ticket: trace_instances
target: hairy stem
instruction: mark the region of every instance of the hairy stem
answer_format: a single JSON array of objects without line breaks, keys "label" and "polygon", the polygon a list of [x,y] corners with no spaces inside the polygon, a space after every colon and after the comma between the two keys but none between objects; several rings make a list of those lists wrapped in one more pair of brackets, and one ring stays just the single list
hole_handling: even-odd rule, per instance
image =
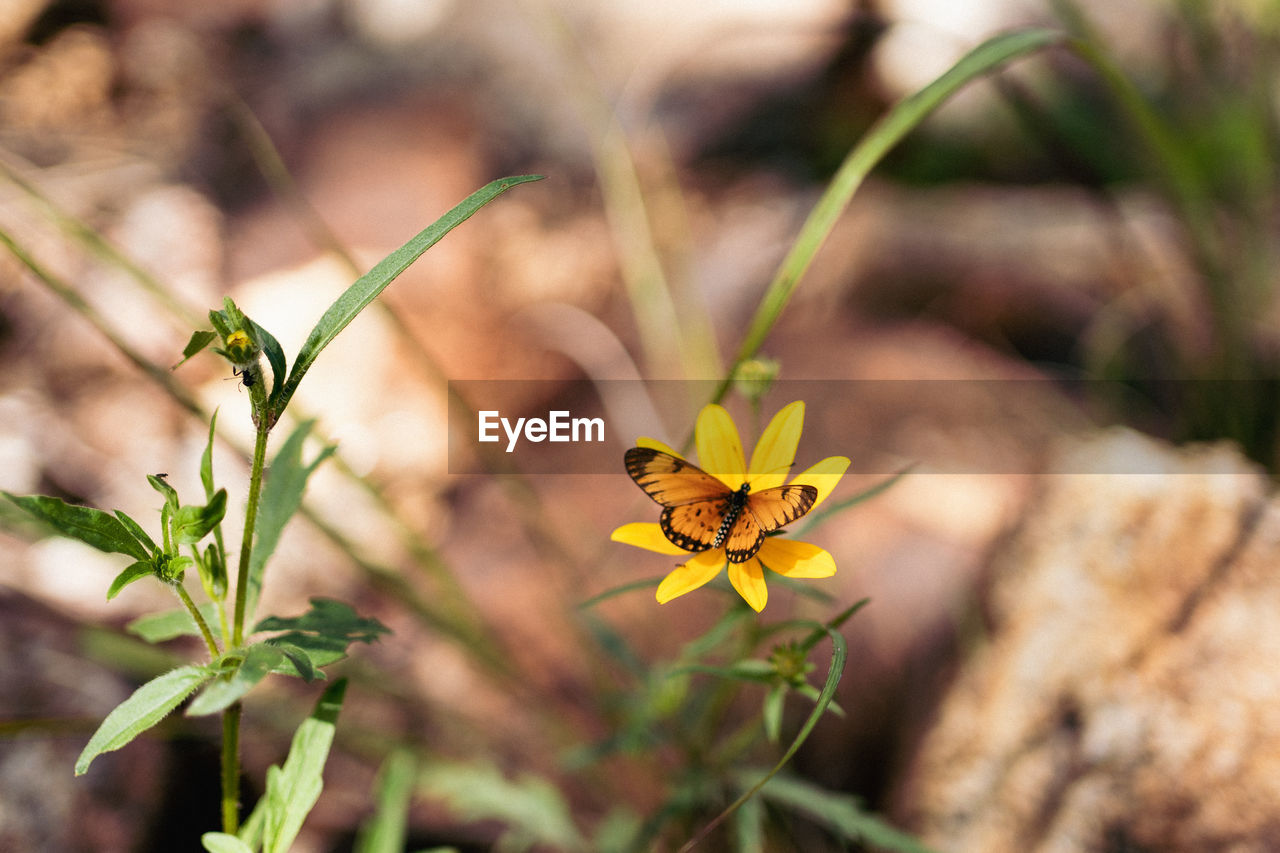
[{"label": "hairy stem", "polygon": [[231,647],[238,647],[243,643],[250,564],[254,532],[261,493],[269,427],[264,419],[258,424],[252,463],[243,537],[239,557],[235,594],[235,604]]},{"label": "hairy stem", "polygon": [[[266,448],[270,426],[267,418],[255,418],[257,426],[243,536],[236,581],[232,639],[229,648],[239,648],[243,643],[250,561],[265,464]],[[235,835],[238,828],[239,806],[239,727],[241,716],[241,705],[237,702],[224,711],[222,717],[223,730],[221,768],[222,807],[224,832]]]}]

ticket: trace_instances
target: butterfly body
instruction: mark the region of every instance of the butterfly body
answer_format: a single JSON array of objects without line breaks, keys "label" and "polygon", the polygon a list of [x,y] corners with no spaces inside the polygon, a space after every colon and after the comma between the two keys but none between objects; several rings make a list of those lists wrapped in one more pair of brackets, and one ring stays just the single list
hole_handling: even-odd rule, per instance
[{"label": "butterfly body", "polygon": [[740,563],[750,560],[758,552],[767,534],[804,515],[816,501],[817,489],[809,485],[778,486],[752,493],[748,482],[735,489],[683,459],[653,448],[636,447],[626,451],[625,462],[628,473],[653,500],[664,507],[659,519],[659,525],[667,539],[684,550],[698,552],[724,547],[729,562]]}]

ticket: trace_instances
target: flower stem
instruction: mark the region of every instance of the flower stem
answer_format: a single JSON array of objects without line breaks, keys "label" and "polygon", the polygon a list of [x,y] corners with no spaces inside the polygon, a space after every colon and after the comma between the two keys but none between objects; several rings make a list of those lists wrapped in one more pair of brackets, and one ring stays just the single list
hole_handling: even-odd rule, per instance
[{"label": "flower stem", "polygon": [[[256,433],[242,543],[239,558],[235,591],[235,604],[230,648],[239,648],[243,643],[250,561],[265,464],[266,447],[270,424],[267,418],[255,417]],[[222,740],[221,773],[223,832],[234,835],[238,830],[239,807],[239,728],[241,716],[241,705],[237,701],[222,713],[223,736]]]},{"label": "flower stem", "polygon": [[238,647],[243,643],[250,564],[256,518],[260,499],[269,427],[264,419],[258,425],[252,463],[243,537],[239,557],[236,583],[233,631],[231,647]]}]

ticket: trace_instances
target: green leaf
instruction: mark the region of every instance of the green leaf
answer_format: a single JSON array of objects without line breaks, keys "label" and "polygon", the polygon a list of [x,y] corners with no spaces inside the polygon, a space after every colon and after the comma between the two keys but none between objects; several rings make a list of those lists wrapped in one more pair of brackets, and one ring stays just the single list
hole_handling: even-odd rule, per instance
[{"label": "green leaf", "polygon": [[102,753],[118,749],[157,723],[202,684],[214,676],[213,670],[203,666],[188,665],[175,669],[144,684],[111,712],[95,732],[77,760],[75,766],[75,775],[83,775],[95,758]]},{"label": "green leaf", "polygon": [[224,674],[208,685],[195,698],[184,712],[189,716],[200,716],[220,712],[240,699],[278,665],[284,658],[283,652],[273,646],[259,643],[251,646],[245,651],[244,658],[230,675]]},{"label": "green leaf", "polygon": [[285,853],[293,843],[306,817],[318,798],[323,786],[322,773],[333,739],[335,723],[344,697],[346,682],[343,678],[325,690],[311,716],[300,725],[293,738],[289,754],[283,766],[269,768],[265,797],[268,803],[263,820],[263,853]]},{"label": "green leaf", "polygon": [[196,330],[192,334],[188,342],[182,351],[183,358],[170,368],[175,369],[203,350],[218,337],[216,332],[208,330]]},{"label": "green leaf", "polygon": [[227,574],[221,551],[215,543],[210,543],[206,548],[199,565],[201,584],[210,598],[220,600],[224,599],[227,589]]},{"label": "green leaf", "polygon": [[219,489],[207,505],[201,506],[180,506],[173,518],[173,529],[178,544],[194,544],[210,533],[216,525],[222,521],[226,511],[227,494],[225,489]]},{"label": "green leaf", "polygon": [[[126,627],[127,631],[150,643],[160,643],[182,636],[201,636],[199,629],[185,607],[142,616],[129,623]],[[208,602],[198,606],[198,610],[219,640],[219,634],[216,607],[214,603]]]},{"label": "green leaf", "polygon": [[305,441],[315,422],[311,419],[298,425],[280,447],[272,461],[263,487],[255,528],[255,544],[250,558],[246,613],[254,612],[263,581],[263,575],[266,564],[274,552],[285,527],[300,506],[308,479],[318,466],[334,452],[336,447],[332,445],[324,447],[310,463],[303,464],[302,454]]},{"label": "green leaf", "polygon": [[176,489],[168,483],[165,478],[167,475],[162,474],[160,475],[147,475],[147,480],[152,487],[165,498],[166,505],[175,510],[179,504],[179,497]]},{"label": "green leaf", "polygon": [[[272,670],[278,673],[298,676],[309,682],[327,677],[317,669],[318,664],[307,651],[293,644],[272,638],[266,642],[280,651],[285,659]],[[329,660],[326,664],[334,661]]]},{"label": "green leaf", "polygon": [[154,541],[140,525],[133,519],[122,511],[116,510],[114,514],[130,533],[135,538],[147,549],[151,556],[155,556],[160,550]]},{"label": "green leaf", "polygon": [[[247,330],[255,339],[255,343],[266,355],[272,370],[273,378],[268,401],[274,401],[277,397],[281,386],[286,374],[286,359],[282,348],[277,339],[269,332],[246,315],[245,319]],[[278,413],[282,411],[282,407],[273,409]]]},{"label": "green leaf", "polygon": [[45,522],[60,534],[80,541],[104,552],[125,554],[139,560],[147,560],[151,556],[147,548],[133,534],[130,528],[114,515],[94,508],[68,504],[58,498],[46,496],[16,496],[8,492],[2,492],[4,496],[31,515]]},{"label": "green leaf", "polygon": [[734,362],[713,396],[713,401],[721,401],[731,385],[738,366],[757,353],[819,250],[864,179],[889,151],[945,101],[970,82],[1021,56],[1067,40],[1063,33],[1045,29],[1029,29],[995,36],[975,48],[939,77],[919,91],[901,100],[870,129],[848,154],[810,214],[764,295],[748,328]]},{"label": "green leaf", "polygon": [[744,803],[735,814],[734,827],[734,840],[736,853],[766,853],[764,823],[765,814],[763,806],[758,798],[754,798]]},{"label": "green leaf", "polygon": [[[826,790],[803,780],[787,776],[774,776],[760,790],[760,795],[770,801],[806,815],[829,829],[845,840],[862,842],[876,848],[913,853],[932,853],[931,849],[910,835],[893,827],[876,815],[863,811],[855,797]],[[740,773],[744,780],[748,774]]]},{"label": "green leaf", "polygon": [[306,653],[315,667],[325,666],[344,657],[348,646],[355,642],[371,643],[390,631],[375,619],[361,617],[347,604],[331,599],[311,598],[311,610],[299,617],[268,617],[256,625],[253,632],[283,631],[284,633],[268,640],[272,644],[293,646]]},{"label": "green leaf", "polygon": [[503,192],[518,184],[539,180],[542,176],[527,175],[504,178],[490,183],[473,194],[381,261],[368,273],[358,279],[325,312],[301,347],[290,374],[273,406],[277,418],[287,405],[303,377],[323,349],[384,289],[427,250],[453,229]]},{"label": "green leaf", "polygon": [[496,844],[496,849],[520,849],[539,846],[562,851],[584,850],[587,846],[574,824],[566,802],[558,790],[544,779],[529,774],[509,781],[493,766],[485,764],[456,764],[434,762],[419,773],[419,789],[425,795],[441,799],[461,818],[471,821],[498,821],[507,827],[507,832]]},{"label": "green leaf", "polygon": [[124,587],[137,580],[154,574],[154,566],[149,560],[135,562],[120,573],[112,582],[107,593],[107,600],[112,600]]},{"label": "green leaf", "polygon": [[206,445],[201,457],[200,470],[201,481],[205,491],[206,502],[211,499],[215,491],[212,463],[212,457],[218,412],[216,408],[211,417]]},{"label": "green leaf", "polygon": [[235,836],[219,832],[206,832],[201,837],[202,845],[208,853],[254,853],[253,848]]},{"label": "green leaf", "polygon": [[769,780],[775,777],[799,749],[833,700],[847,660],[847,643],[842,635],[833,629],[823,627],[832,644],[832,658],[825,684],[814,708],[787,750],[777,763],[711,821],[699,830],[686,846],[691,847],[706,836],[745,802],[755,795]]},{"label": "green leaf", "polygon": [[784,704],[787,691],[786,686],[781,684],[776,686],[766,694],[762,708],[762,721],[766,736],[770,743],[776,743],[780,738]]},{"label": "green leaf", "polygon": [[818,642],[840,628],[849,618],[869,603],[871,598],[863,598],[853,604],[824,624],[819,626],[796,646],[803,651],[807,652],[816,646]]},{"label": "green leaf", "polygon": [[408,812],[414,788],[416,772],[416,762],[412,754],[405,750],[396,750],[385,760],[379,772],[375,814],[361,827],[355,846],[355,853],[401,853],[404,849],[407,832]]},{"label": "green leaf", "polygon": [[726,679],[756,683],[770,683],[776,680],[776,671],[768,662],[751,659],[738,662],[728,667],[712,665],[696,664],[681,665],[671,668],[666,674],[671,677],[694,673],[712,675]]}]

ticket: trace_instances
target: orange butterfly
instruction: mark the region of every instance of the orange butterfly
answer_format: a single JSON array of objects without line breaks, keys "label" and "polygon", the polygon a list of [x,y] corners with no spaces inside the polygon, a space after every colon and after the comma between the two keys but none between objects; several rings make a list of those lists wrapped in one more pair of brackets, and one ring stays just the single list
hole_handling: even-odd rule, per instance
[{"label": "orange butterfly", "polygon": [[817,499],[817,489],[810,485],[784,485],[752,493],[747,482],[736,490],[683,459],[653,448],[633,447],[625,453],[625,464],[628,474],[652,499],[664,507],[659,519],[660,528],[669,540],[681,549],[697,552],[724,547],[729,562],[744,563],[758,552],[767,534],[805,515]]}]

